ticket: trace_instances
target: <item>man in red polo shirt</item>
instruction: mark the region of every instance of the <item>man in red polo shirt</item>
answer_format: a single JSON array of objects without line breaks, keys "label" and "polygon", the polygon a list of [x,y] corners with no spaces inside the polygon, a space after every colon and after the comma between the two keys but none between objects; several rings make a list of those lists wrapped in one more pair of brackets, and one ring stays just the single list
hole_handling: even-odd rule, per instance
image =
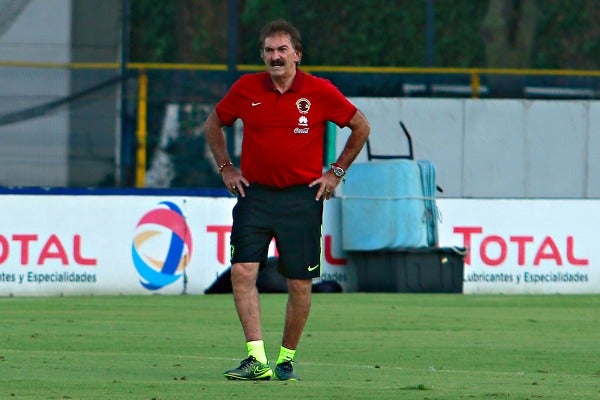
[{"label": "man in red polo shirt", "polygon": [[[248,357],[237,367],[224,373],[228,379],[249,380],[266,379],[299,380],[291,365],[309,313],[311,302],[312,279],[320,276],[323,201],[329,199],[368,138],[370,127],[364,115],[329,81],[306,74],[298,68],[302,55],[301,35],[288,21],[278,20],[265,25],[260,33],[261,55],[267,70],[261,73],[247,74],[236,81],[205,122],[206,137],[226,187],[238,198],[232,213],[233,221],[231,236],[231,276],[234,301],[247,343]],[[288,280],[288,298],[282,342],[274,371],[269,366],[262,337],[259,296],[256,284],[259,268],[266,265],[268,246],[275,237],[279,255],[279,270]],[[351,131],[343,150],[329,170],[323,173],[322,161],[327,120],[341,127],[349,127]],[[231,125],[238,119],[243,120],[243,137],[240,168],[234,166],[228,153],[223,128]]]}]

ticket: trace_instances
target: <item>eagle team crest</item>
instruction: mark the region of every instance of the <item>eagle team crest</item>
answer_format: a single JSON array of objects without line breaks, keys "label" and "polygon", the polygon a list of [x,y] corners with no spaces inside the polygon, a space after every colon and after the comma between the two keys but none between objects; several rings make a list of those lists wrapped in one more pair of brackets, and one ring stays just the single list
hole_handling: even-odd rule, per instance
[{"label": "eagle team crest", "polygon": [[301,114],[306,114],[308,113],[311,106],[311,104],[309,100],[305,98],[301,98],[297,100],[296,104],[297,108]]}]

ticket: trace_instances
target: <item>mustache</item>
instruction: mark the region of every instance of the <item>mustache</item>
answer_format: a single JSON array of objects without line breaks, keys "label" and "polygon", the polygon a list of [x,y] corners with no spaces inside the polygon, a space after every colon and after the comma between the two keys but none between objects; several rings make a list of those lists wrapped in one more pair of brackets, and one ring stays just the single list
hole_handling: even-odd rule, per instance
[{"label": "mustache", "polygon": [[283,66],[286,64],[282,61],[284,60],[275,60],[270,63],[271,66]]}]

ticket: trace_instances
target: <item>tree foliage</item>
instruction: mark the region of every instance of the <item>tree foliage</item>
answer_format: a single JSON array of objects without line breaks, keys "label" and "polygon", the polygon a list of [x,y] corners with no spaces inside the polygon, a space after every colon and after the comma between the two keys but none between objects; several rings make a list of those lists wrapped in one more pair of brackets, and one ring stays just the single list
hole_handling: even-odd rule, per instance
[{"label": "tree foliage", "polygon": [[[313,65],[384,66],[426,67],[425,7],[427,1],[433,2],[435,12],[433,53],[435,67],[515,67],[590,69],[600,68],[600,25],[594,22],[600,18],[600,2],[595,0],[306,0],[238,0],[240,18],[238,60],[239,64],[259,64],[258,31],[265,22],[277,18],[287,18],[301,29],[305,46],[303,63]],[[131,0],[131,60],[143,62],[227,63],[228,2],[223,0],[177,0],[171,1]]]},{"label": "tree foliage", "polygon": [[174,36],[175,18],[173,3],[164,1],[154,2],[150,0],[133,0],[130,4],[130,59],[134,61],[153,62],[177,62]]},{"label": "tree foliage", "polygon": [[590,69],[600,69],[600,25],[596,22],[600,20],[600,2],[596,0],[549,0],[539,3],[542,11],[537,21],[536,28],[536,44],[534,48],[532,67],[541,68]]},{"label": "tree foliage", "polygon": [[481,28],[486,45],[486,58],[488,67],[501,67],[526,68],[531,65],[531,60],[536,21],[539,13],[539,9],[535,0],[510,1],[500,0],[489,0],[487,11]]}]

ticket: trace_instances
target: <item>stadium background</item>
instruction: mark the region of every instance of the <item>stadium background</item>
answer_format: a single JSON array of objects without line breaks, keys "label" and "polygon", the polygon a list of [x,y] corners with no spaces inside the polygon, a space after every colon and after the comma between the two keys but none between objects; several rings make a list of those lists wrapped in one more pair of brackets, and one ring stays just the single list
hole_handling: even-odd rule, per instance
[{"label": "stadium background", "polygon": [[[131,294],[142,290],[130,258],[133,226],[168,194],[182,193],[179,189],[157,190],[160,196],[88,196],[100,187],[111,194],[151,191],[128,189],[135,185],[136,133],[144,129],[139,87],[141,70],[148,72],[148,168],[153,164],[165,116],[184,104],[182,136],[166,137],[164,153],[174,164],[178,185],[210,185],[216,175],[196,150],[176,161],[183,148],[202,149],[200,104],[211,102],[228,83],[225,52],[198,50],[190,60],[177,57],[170,40],[147,43],[157,57],[133,57],[134,39],[141,37],[132,31],[131,60],[125,67],[120,62],[121,0],[0,0],[0,293],[4,331],[0,339],[0,398],[95,398],[262,399],[266,397],[371,399],[498,398],[592,399],[598,397],[600,257],[596,239],[600,213],[597,199],[438,199],[446,214],[442,228],[449,232],[458,225],[481,229],[474,241],[509,242],[514,235],[535,240],[527,248],[527,265],[519,265],[513,242],[505,264],[471,267],[465,285],[475,286],[473,276],[534,274],[539,277],[576,273],[590,275],[589,296],[563,294],[558,286],[547,284],[548,293],[562,293],[554,296],[367,294],[315,295],[304,346],[297,360],[304,380],[302,384],[231,385],[221,374],[239,357],[239,334],[230,296],[95,296],[90,294],[127,285]],[[577,165],[586,172],[600,171],[596,160],[600,121],[597,84],[598,24],[597,0],[539,0],[535,62],[516,64],[522,52],[495,52],[504,66],[485,59],[478,29],[490,5],[525,7],[529,1],[445,0],[239,1],[241,11],[270,17],[288,7],[307,36],[311,65],[323,66],[340,87],[381,92],[361,101],[441,104],[445,100],[486,108],[496,134],[515,125],[510,109],[496,114],[493,104],[518,104],[524,108],[550,107],[562,125],[550,127],[553,147],[590,149]],[[228,227],[232,199],[195,196],[189,210],[196,248],[189,276],[191,285],[197,283],[194,275],[219,267],[215,235]],[[365,32],[356,23],[373,20],[373,34],[396,27],[369,12],[369,6],[394,20],[403,36],[391,35],[395,44],[378,59],[339,49],[310,39],[310,30]],[[158,28],[156,22],[146,22],[152,13],[172,24],[173,4],[196,5],[199,16],[184,12],[194,21],[209,21],[227,31],[226,0],[129,0],[132,27]],[[30,284],[19,285],[18,279],[29,274],[51,276],[94,274],[112,279],[108,284],[88,287]],[[286,295],[264,295],[266,340],[277,343]],[[543,246],[552,238],[564,260],[589,260],[590,266],[533,265],[533,254],[556,255]],[[431,132],[420,129],[416,121],[442,123],[430,107],[409,113],[419,156],[425,155],[418,141]],[[504,103],[490,79],[490,68],[510,68],[505,87],[518,92]],[[435,4],[435,57],[426,58],[425,11]],[[564,106],[589,110],[596,123],[581,119],[581,112],[562,119]],[[529,288],[488,283],[490,293],[503,293],[508,289],[530,294]],[[557,135],[565,125],[591,129],[595,136],[582,139],[581,130]],[[549,181],[558,169],[571,170],[572,158],[551,165]],[[253,37],[257,24],[243,22],[243,38]],[[580,171],[567,179],[556,178],[557,188],[568,180],[582,186]],[[482,91],[472,100],[472,77],[479,77]],[[585,197],[585,192],[566,192],[563,185],[561,197]],[[202,74],[214,84],[215,92],[204,90]],[[590,181],[592,197],[599,198],[600,184]],[[317,14],[319,23],[306,24],[299,19]],[[540,155],[551,153],[552,164],[561,157],[543,146]],[[464,57],[464,53],[478,47],[480,58]],[[489,156],[477,146],[465,155]],[[337,263],[345,256],[333,248],[331,255]],[[4,186],[45,186],[22,191]],[[489,154],[492,163],[502,170],[508,167]],[[122,71],[127,72],[127,91],[122,91]],[[356,64],[335,59],[339,55],[352,57]],[[28,297],[46,291],[56,297]],[[458,146],[439,143],[450,152]],[[481,130],[468,133],[487,139]],[[74,299],[63,294],[87,293]],[[184,206],[188,194],[175,201]],[[337,12],[322,13],[330,4]],[[562,290],[584,285],[563,284]],[[17,283],[5,280],[14,272]],[[239,60],[254,65],[254,58]],[[178,183],[188,175],[191,183]],[[325,207],[339,204],[337,197]]]},{"label": "stadium background", "polygon": [[[91,187],[150,187],[217,188],[222,184],[207,152],[200,127],[208,111],[240,73],[261,70],[256,50],[256,31],[266,19],[285,16],[298,24],[304,35],[306,49],[303,69],[332,80],[349,97],[496,99],[596,101],[599,94],[599,32],[592,22],[600,9],[594,1],[567,2],[505,1],[451,2],[426,0],[369,2],[351,1],[312,2],[232,0],[228,1],[180,0],[175,2],[68,0],[16,0],[0,2],[0,141],[0,186]],[[575,197],[567,189],[557,197]],[[595,197],[593,189],[579,197]],[[565,144],[573,140],[565,131]],[[166,128],[175,120],[175,131]],[[448,139],[439,137],[440,147]],[[177,116],[169,119],[169,110]],[[227,133],[233,139],[234,129]]]}]

